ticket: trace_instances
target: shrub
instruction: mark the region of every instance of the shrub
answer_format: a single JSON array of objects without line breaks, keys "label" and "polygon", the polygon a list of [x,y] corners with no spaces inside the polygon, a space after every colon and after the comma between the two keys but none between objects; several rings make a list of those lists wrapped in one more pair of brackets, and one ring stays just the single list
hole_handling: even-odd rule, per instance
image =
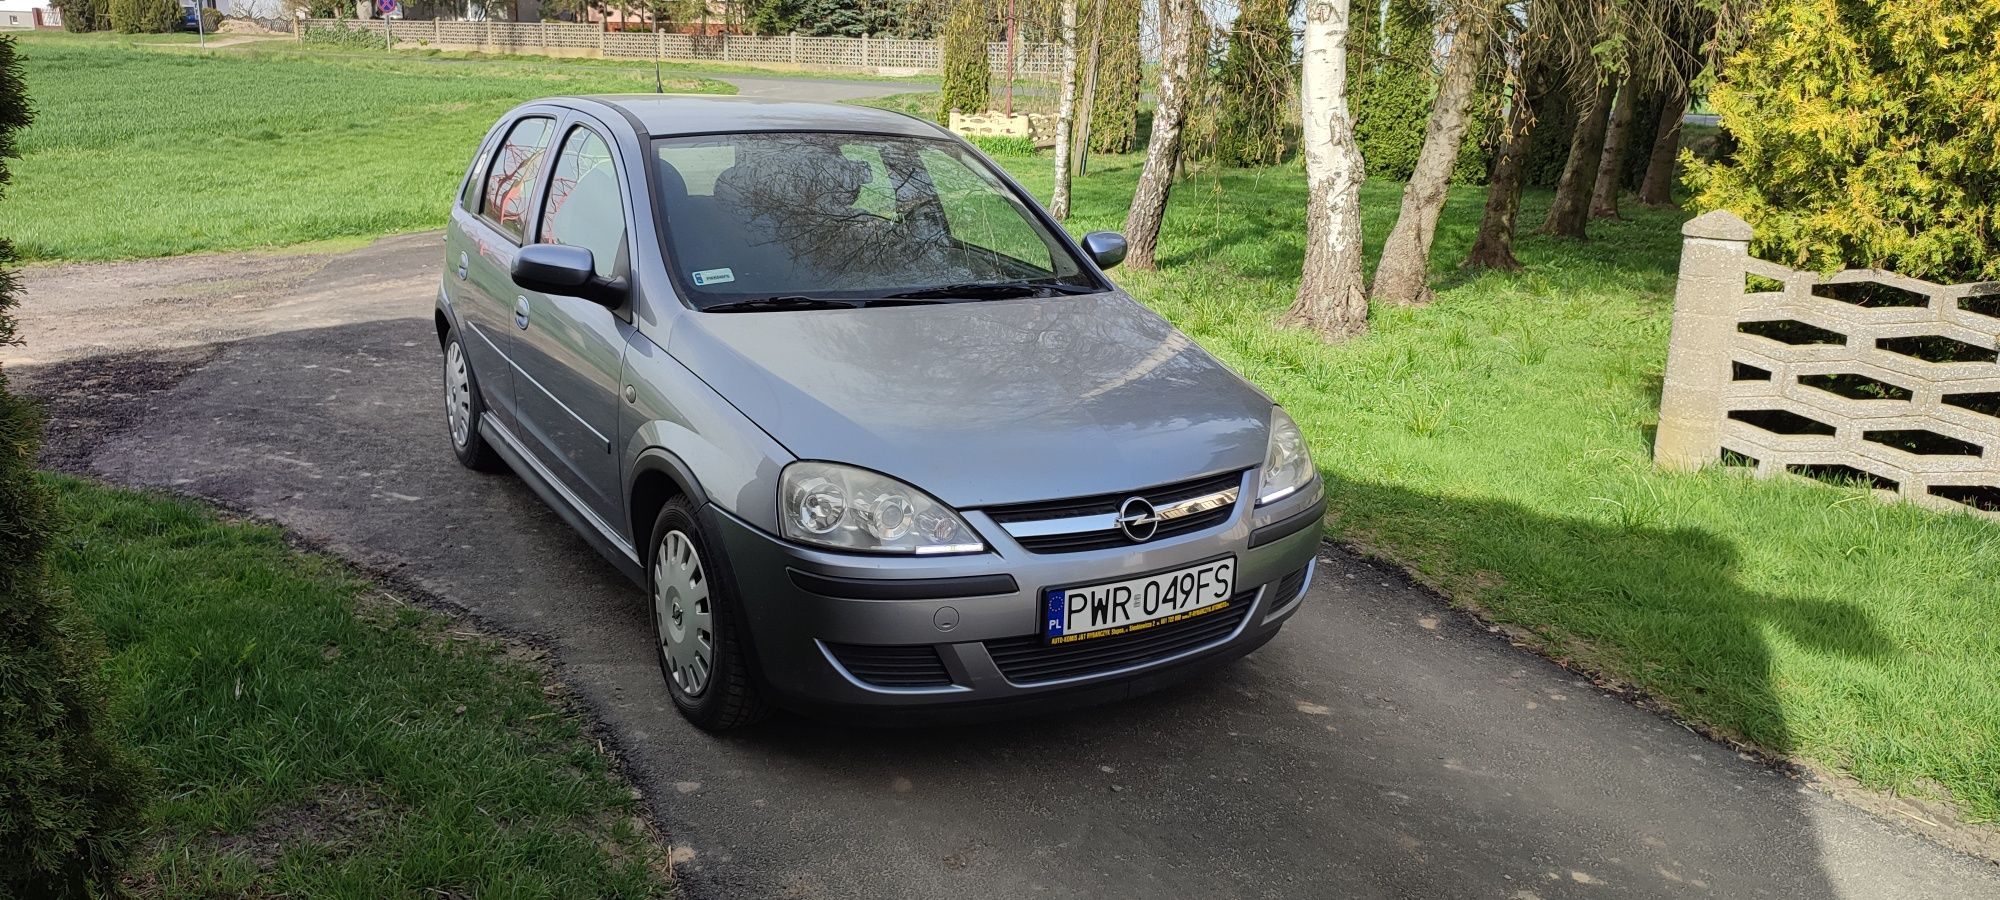
[{"label": "shrub", "polygon": [[967,140],[989,156],[1018,155],[1033,155],[1036,151],[1035,141],[1027,137],[996,135],[968,135]]},{"label": "shrub", "polygon": [[2000,118],[2000,41],[2000,3],[1987,0],[1775,0],[1756,18],[1746,49],[1729,58],[1709,99],[1737,146],[1731,158],[1712,163],[1690,162],[1688,179],[1699,209],[1730,209],[1755,226],[1757,254],[1796,267],[1828,271],[1849,267],[1878,267],[1943,282],[2000,279]]},{"label": "shrub", "polygon": [[[48,558],[53,529],[52,499],[33,471],[40,440],[39,414],[29,402],[6,391],[5,371],[0,369],[0,848],[0,897],[72,897],[116,894],[117,874],[135,833],[142,799],[143,772],[115,740],[107,724],[99,637],[69,596],[52,583]],[[0,37],[0,186],[9,180],[4,160],[16,156],[15,135],[32,117],[12,37]],[[0,345],[13,340],[14,256],[11,244],[0,239]]]},{"label": "shrub", "polygon": [[111,28],[121,33],[164,33],[176,31],[182,18],[181,10],[175,0],[108,0],[108,14]]},{"label": "shrub", "polygon": [[940,123],[947,123],[952,110],[969,113],[985,111],[990,105],[990,63],[987,49],[988,23],[984,0],[954,0],[942,39],[943,71],[941,90],[942,96],[937,115]]},{"label": "shrub", "polygon": [[200,26],[205,32],[213,34],[221,27],[224,17],[217,9],[203,7],[199,10]]},{"label": "shrub", "polygon": [[[1091,114],[1090,148],[1093,153],[1128,153],[1137,145],[1137,115],[1141,91],[1139,20],[1141,10],[1137,0],[1101,0],[1104,4],[1104,35],[1099,47],[1096,92]],[[1081,54],[1090,44],[1095,12],[1079,15],[1078,40]],[[1087,74],[1080,59],[1078,76],[1080,86]],[[1084,0],[1087,9],[1094,9],[1094,0]]]},{"label": "shrub", "polygon": [[1292,62],[1292,37],[1289,20],[1290,0],[1246,0],[1231,30],[1227,54],[1217,75],[1222,108],[1217,128],[1215,155],[1218,162],[1229,167],[1279,164],[1299,144],[1298,121],[1287,121],[1296,77]]},{"label": "shrub", "polygon": [[[1408,180],[1420,154],[1437,87],[1433,61],[1434,40],[1429,8],[1406,0],[1391,0],[1388,17],[1379,16],[1379,6],[1356,7],[1357,37],[1350,45],[1365,49],[1350,56],[1353,65],[1350,107],[1355,117],[1355,134],[1370,178]],[[1489,138],[1489,126],[1500,105],[1491,87],[1483,87],[1475,97],[1453,179],[1457,183],[1484,183],[1492,152],[1484,144]],[[1379,46],[1381,29],[1389,33],[1384,53],[1368,52]]]},{"label": "shrub", "polygon": [[105,0],[51,0],[50,5],[60,13],[63,21],[63,28],[70,32],[85,32],[103,29],[107,26]]},{"label": "shrub", "polygon": [[311,28],[304,31],[300,39],[302,44],[350,49],[381,49],[385,39],[381,34],[364,28],[340,24]]}]

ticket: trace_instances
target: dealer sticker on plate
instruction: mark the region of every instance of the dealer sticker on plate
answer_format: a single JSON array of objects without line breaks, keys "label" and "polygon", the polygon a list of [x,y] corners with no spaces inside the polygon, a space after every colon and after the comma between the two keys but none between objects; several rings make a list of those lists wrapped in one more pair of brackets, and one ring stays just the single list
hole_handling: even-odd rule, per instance
[{"label": "dealer sticker on plate", "polygon": [[1050,645],[1135,633],[1205,615],[1228,607],[1234,592],[1235,558],[1225,557],[1185,568],[1118,582],[1045,590],[1046,618],[1045,638]]}]

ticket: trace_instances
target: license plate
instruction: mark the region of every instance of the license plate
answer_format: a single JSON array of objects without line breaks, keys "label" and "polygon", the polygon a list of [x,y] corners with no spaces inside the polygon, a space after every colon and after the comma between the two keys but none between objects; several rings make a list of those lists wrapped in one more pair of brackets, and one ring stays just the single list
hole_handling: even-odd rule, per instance
[{"label": "license plate", "polygon": [[1228,607],[1234,594],[1235,558],[1227,557],[1180,569],[1117,582],[1045,590],[1046,622],[1044,637],[1047,643],[1053,645],[1131,634],[1213,613]]}]

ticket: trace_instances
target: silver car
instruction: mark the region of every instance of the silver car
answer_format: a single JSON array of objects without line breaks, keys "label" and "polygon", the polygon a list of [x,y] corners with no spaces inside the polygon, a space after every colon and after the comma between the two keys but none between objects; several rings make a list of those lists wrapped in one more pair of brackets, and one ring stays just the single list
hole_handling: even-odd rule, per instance
[{"label": "silver car", "polygon": [[1325,500],[1299,428],[1271,400],[1105,278],[1126,250],[1120,235],[1098,231],[1076,243],[1016,184],[963,140],[923,120],[850,106],[641,95],[542,99],[507,113],[484,138],[452,210],[435,322],[444,357],[445,420],[459,460],[477,469],[509,467],[650,597],[660,666],[676,707],[703,729],[744,725],[773,704],[838,713],[994,712],[1122,697],[1167,684],[1262,646],[1298,606],[1311,576]]}]

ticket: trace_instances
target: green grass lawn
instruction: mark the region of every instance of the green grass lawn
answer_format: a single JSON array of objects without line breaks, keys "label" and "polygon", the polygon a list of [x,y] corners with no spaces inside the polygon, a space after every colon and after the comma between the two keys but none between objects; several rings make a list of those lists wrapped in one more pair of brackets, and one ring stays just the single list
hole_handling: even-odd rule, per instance
[{"label": "green grass lawn", "polygon": [[[1302,255],[1302,172],[1295,166],[1221,173],[1200,169],[1176,188],[1156,274],[1115,272],[1122,284],[1285,403],[1307,430],[1332,489],[1331,535],[1405,566],[1458,601],[1517,629],[1558,657],[1637,686],[1705,727],[1882,787],[1951,799],[1974,821],[2000,820],[2000,524],[1877,502],[1859,489],[1795,481],[1759,482],[1729,471],[1666,475],[1649,462],[1682,215],[1630,209],[1626,221],[1599,223],[1589,244],[1523,237],[1524,273],[1465,276],[1456,271],[1479,214],[1480,188],[1458,188],[1437,237],[1439,302],[1430,308],[1377,310],[1372,335],[1336,347],[1271,325],[1291,300]],[[608,77],[603,66],[505,70],[461,78],[427,69],[399,87],[405,63],[363,58],[232,60],[142,50],[66,57],[30,40],[31,78],[44,119],[31,134],[16,198],[0,205],[0,228],[48,257],[142,255],[438,225],[469,147],[512,97],[577,89],[574,79]],[[248,154],[262,178],[221,183],[213,201],[170,183],[169,160],[270,125],[269,143],[295,143],[277,123],[320,117],[311,167]],[[1074,231],[1120,228],[1137,174],[1138,157],[1096,157],[1077,190]],[[120,95],[137,79],[196,81],[178,66],[199,67],[210,103],[171,103],[163,117]],[[1392,224],[1401,185],[1373,182],[1363,194],[1371,250]],[[86,195],[205,204],[202,216],[136,203],[78,210],[69,199]],[[1047,196],[1047,156],[1002,157],[1035,192]],[[298,93],[338,83],[336,110],[295,102]],[[74,181],[41,183],[74,155],[95,159]],[[1522,220],[1538,222],[1548,198],[1533,195]],[[365,104],[346,99],[373,91],[395,97]],[[386,171],[399,188],[378,189]]]},{"label": "green grass lawn", "polygon": [[277,896],[370,898],[391,896],[644,897],[667,893],[635,802],[584,733],[579,717],[551,703],[539,671],[508,656],[502,645],[397,599],[324,559],[293,552],[275,528],[225,522],[195,504],[53,478],[67,526],[54,557],[59,574],[108,637],[115,720],[157,773],[145,840],[130,879],[148,895],[199,897]]},{"label": "green grass lawn", "polygon": [[[525,100],[556,93],[651,91],[651,68],[511,62],[463,62],[449,65],[377,55],[303,55],[286,50],[165,51],[110,40],[34,34],[20,37],[29,89],[40,113],[23,138],[13,187],[0,207],[0,229],[27,259],[104,259],[276,245],[435,227],[443,222],[444,198],[462,173],[480,136],[503,111]],[[725,93],[734,89],[711,80],[675,74],[668,90]]]}]

